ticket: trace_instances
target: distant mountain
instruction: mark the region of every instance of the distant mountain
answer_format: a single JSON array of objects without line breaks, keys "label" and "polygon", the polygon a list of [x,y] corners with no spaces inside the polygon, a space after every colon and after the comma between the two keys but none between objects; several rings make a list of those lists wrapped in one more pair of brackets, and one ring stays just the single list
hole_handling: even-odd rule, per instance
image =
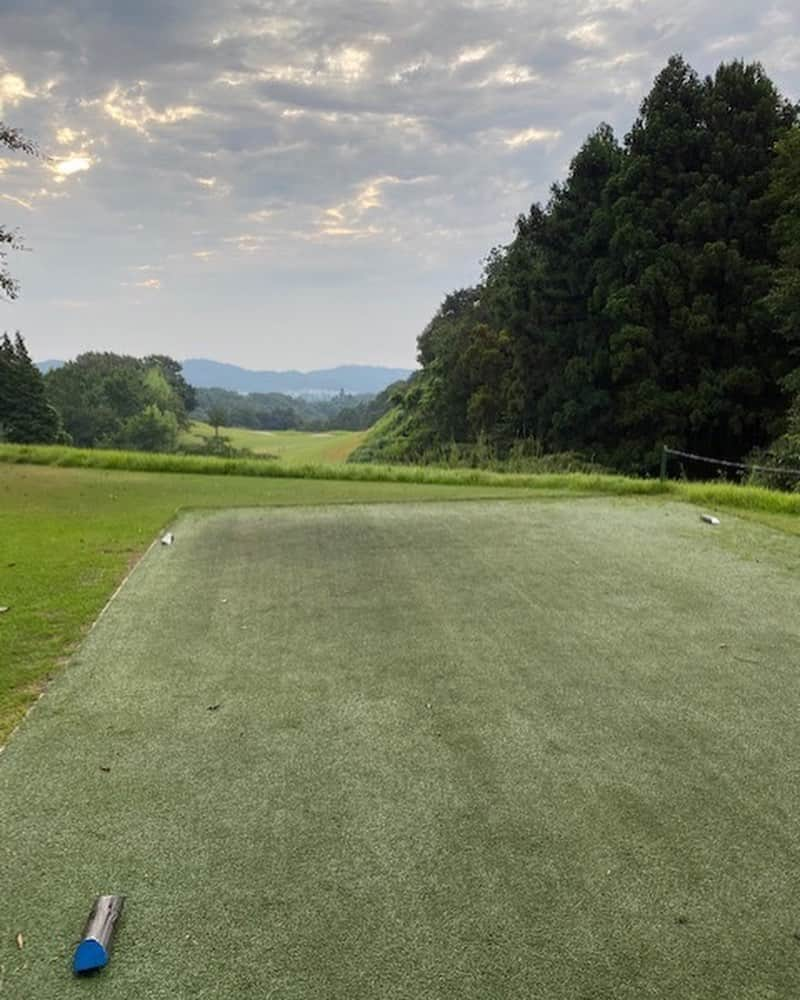
[{"label": "distant mountain", "polygon": [[[290,395],[331,396],[342,390],[349,394],[377,394],[393,382],[407,379],[412,370],[374,366],[352,365],[312,371],[306,373],[298,371],[256,371],[207,359],[188,359],[182,362],[184,379],[197,388],[220,388],[243,393],[281,393]],[[66,363],[56,358],[37,362],[38,367],[43,374]]]},{"label": "distant mountain", "polygon": [[187,359],[182,362],[184,378],[192,385],[199,388],[221,388],[244,393],[265,393],[274,392],[295,395],[330,395],[343,391],[352,394],[376,394],[392,383],[409,377],[412,370],[360,365],[343,366],[307,372],[293,371],[254,371],[237,366],[205,359]]},{"label": "distant mountain", "polygon": [[65,361],[56,359],[50,359],[39,362],[35,362],[40,371],[44,374],[53,369],[57,369],[64,365]]}]

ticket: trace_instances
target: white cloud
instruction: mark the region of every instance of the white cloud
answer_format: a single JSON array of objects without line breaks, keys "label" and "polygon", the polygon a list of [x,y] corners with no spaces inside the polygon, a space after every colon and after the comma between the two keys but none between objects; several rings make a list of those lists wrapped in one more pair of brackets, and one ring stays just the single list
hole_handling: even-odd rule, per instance
[{"label": "white cloud", "polygon": [[732,49],[738,49],[742,51],[748,46],[749,40],[748,36],[741,34],[734,34],[718,39],[707,44],[706,49],[710,52],[726,51]]},{"label": "white cloud", "polygon": [[52,162],[51,169],[56,175],[56,180],[61,183],[65,178],[77,173],[88,171],[94,165],[95,161],[91,156],[85,153],[80,153],[76,154],[70,154],[64,157],[55,158]]},{"label": "white cloud", "polygon": [[549,143],[559,139],[562,134],[560,130],[546,129],[532,127],[514,133],[503,139],[505,145],[512,149],[518,149],[536,143]]},{"label": "white cloud", "polygon": [[24,78],[15,73],[9,72],[5,72],[0,77],[0,113],[4,110],[6,106],[16,106],[21,100],[33,98],[35,94],[29,90]]},{"label": "white cloud", "polygon": [[102,107],[107,116],[121,126],[132,129],[147,136],[149,125],[169,125],[186,121],[204,114],[204,110],[198,106],[190,104],[167,105],[159,111],[152,107],[145,96],[146,84],[141,84],[123,91],[119,86],[113,87],[102,101]]},{"label": "white cloud", "polygon": [[79,133],[68,127],[62,127],[57,130],[56,137],[58,143],[62,145],[70,145],[77,141],[80,136]]},{"label": "white cloud", "polygon": [[371,55],[368,51],[348,46],[326,58],[326,64],[330,74],[347,82],[353,82],[358,80],[367,72],[371,59]]},{"label": "white cloud", "polygon": [[517,86],[538,81],[540,77],[531,71],[529,67],[515,64],[505,64],[496,69],[479,84],[480,88],[495,85],[504,86]]},{"label": "white cloud", "polygon": [[0,198],[16,204],[30,211],[33,211],[33,204],[29,202],[17,197],[6,194],[0,194]]},{"label": "white cloud", "polygon": [[594,48],[601,47],[607,43],[607,38],[599,21],[590,21],[579,25],[567,32],[566,36],[568,40],[573,41],[586,48]]},{"label": "white cloud", "polygon": [[454,63],[458,66],[479,62],[487,58],[493,51],[496,47],[495,43],[462,49]]}]

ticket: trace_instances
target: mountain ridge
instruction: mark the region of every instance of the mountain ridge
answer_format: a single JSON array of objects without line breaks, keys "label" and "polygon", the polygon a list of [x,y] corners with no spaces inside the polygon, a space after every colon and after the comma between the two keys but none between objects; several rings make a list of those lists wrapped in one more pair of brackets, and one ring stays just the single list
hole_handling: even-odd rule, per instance
[{"label": "mountain ridge", "polygon": [[377,393],[393,382],[408,378],[411,373],[410,369],[365,365],[344,365],[304,372],[296,370],[277,371],[247,369],[237,365],[205,359],[188,358],[182,362],[184,376],[189,383],[198,388],[222,388],[240,392],[282,392],[287,393],[316,392],[335,393],[341,391],[354,394]]},{"label": "mountain ridge", "polygon": [[[393,382],[407,379],[412,373],[411,369],[369,365],[343,365],[304,372],[299,370],[254,370],[237,365],[205,358],[188,358],[181,362],[185,380],[197,388],[219,388],[244,393],[262,393],[277,392],[287,394],[317,393],[326,395],[337,393],[341,390],[349,394],[377,394]],[[43,373],[63,365],[64,361],[57,359],[47,359],[36,363]]]}]

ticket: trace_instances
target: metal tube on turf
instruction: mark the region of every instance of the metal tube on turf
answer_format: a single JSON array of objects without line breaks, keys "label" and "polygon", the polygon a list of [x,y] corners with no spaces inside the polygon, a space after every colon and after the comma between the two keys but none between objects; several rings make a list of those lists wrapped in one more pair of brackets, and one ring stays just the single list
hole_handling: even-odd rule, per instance
[{"label": "metal tube on turf", "polygon": [[121,895],[101,895],[96,898],[83,931],[82,938],[75,951],[73,959],[73,971],[79,974],[93,971],[102,968],[108,963],[111,939],[123,908],[125,897]]}]

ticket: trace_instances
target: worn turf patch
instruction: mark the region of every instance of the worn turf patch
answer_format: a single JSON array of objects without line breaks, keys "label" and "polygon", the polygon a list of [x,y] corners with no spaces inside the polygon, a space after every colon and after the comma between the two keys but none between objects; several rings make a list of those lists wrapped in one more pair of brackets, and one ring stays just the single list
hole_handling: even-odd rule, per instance
[{"label": "worn turf patch", "polygon": [[[57,1000],[87,994],[106,997],[467,998],[794,998],[800,969],[796,720],[800,706],[798,583],[800,541],[730,517],[713,530],[687,505],[589,500],[542,505],[486,503],[241,511],[182,519],[174,546],[154,548],[0,759],[0,984],[16,1000]],[[70,979],[70,954],[92,898],[99,891],[128,895],[110,966],[89,983]]]}]

